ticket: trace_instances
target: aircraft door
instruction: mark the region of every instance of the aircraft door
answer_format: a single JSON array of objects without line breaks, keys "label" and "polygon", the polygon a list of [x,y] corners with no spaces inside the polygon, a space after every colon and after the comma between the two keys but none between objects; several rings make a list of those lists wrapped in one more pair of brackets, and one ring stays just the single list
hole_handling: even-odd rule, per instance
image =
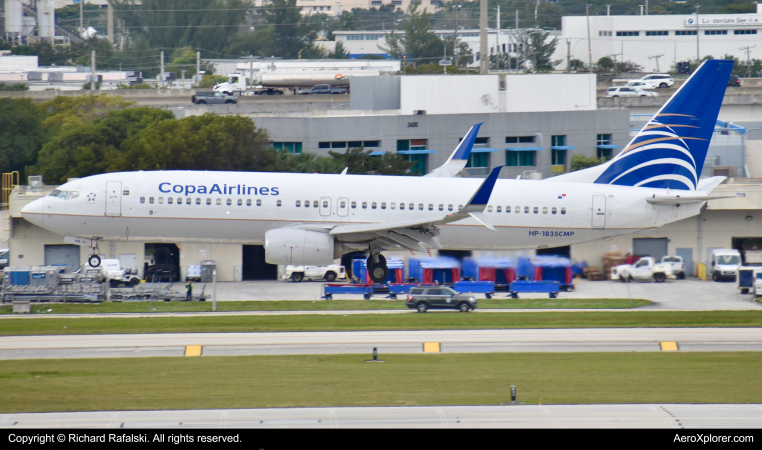
[{"label": "aircraft door", "polygon": [[592,199],[592,228],[605,228],[606,206],[606,197],[603,195],[594,195]]},{"label": "aircraft door", "polygon": [[349,202],[347,198],[342,197],[338,199],[337,212],[340,217],[345,217],[349,214],[348,213]]},{"label": "aircraft door", "polygon": [[122,185],[122,183],[118,181],[108,181],[106,188],[106,199],[105,216],[121,216]]},{"label": "aircraft door", "polygon": [[319,211],[321,216],[330,216],[331,214],[331,198],[327,197],[321,197],[320,202]]}]

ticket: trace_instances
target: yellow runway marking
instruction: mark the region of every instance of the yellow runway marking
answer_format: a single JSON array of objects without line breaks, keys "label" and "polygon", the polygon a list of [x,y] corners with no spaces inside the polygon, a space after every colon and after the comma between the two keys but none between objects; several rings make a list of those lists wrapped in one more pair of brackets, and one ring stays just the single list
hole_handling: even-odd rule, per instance
[{"label": "yellow runway marking", "polygon": [[660,342],[662,352],[663,351],[678,351],[678,347],[677,342],[671,341],[667,341],[663,342]]},{"label": "yellow runway marking", "polygon": [[440,343],[436,342],[431,342],[427,343],[423,343],[423,351],[426,352],[440,352]]},{"label": "yellow runway marking", "polygon": [[185,353],[184,357],[185,356],[200,356],[202,351],[202,346],[198,345],[188,345],[190,346],[186,346]]}]

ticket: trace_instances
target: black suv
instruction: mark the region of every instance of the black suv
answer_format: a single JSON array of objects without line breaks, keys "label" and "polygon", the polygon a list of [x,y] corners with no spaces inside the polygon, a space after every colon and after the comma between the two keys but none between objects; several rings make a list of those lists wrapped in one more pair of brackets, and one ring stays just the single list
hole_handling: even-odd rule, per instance
[{"label": "black suv", "polygon": [[738,76],[732,75],[731,75],[728,82],[728,86],[733,87],[740,87],[740,80]]},{"label": "black suv", "polygon": [[435,308],[448,309],[457,309],[462,312],[468,312],[477,308],[477,300],[473,295],[467,294],[460,294],[450,288],[441,286],[428,286],[426,287],[415,287],[410,289],[406,304],[408,308],[416,309],[421,313],[425,313],[429,309]]}]

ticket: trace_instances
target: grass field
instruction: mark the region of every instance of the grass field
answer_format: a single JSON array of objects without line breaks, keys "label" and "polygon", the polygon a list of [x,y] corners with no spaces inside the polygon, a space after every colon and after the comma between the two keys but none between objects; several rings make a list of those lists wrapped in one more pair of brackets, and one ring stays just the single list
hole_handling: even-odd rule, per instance
[{"label": "grass field", "polygon": [[[32,304],[32,314],[103,313],[162,312],[201,312],[212,311],[212,302],[156,302],[133,301],[129,302],[107,302],[95,304],[62,303],[56,304]],[[217,303],[217,311],[262,311],[279,310],[283,311],[306,310],[380,310],[407,309],[404,300],[342,300],[322,301],[226,301]],[[640,299],[633,299],[632,303],[627,299],[566,299],[562,298],[550,299],[518,299],[503,298],[499,299],[479,300],[479,308],[491,308],[522,309],[529,308],[600,309],[633,308],[653,303],[651,301]],[[0,306],[0,314],[12,314],[12,306]]]},{"label": "grass field", "polygon": [[707,353],[513,353],[410,355],[384,355],[384,364],[366,364],[367,355],[330,355],[43,360],[4,360],[0,368],[0,413],[22,412],[285,407],[331,406],[493,405],[510,400],[510,384],[517,385],[518,400],[531,404],[636,403],[762,403],[762,389],[754,389],[762,372],[762,360],[757,352],[715,352]]},{"label": "grass field", "polygon": [[131,318],[119,317],[95,318],[10,318],[0,320],[0,335],[30,335],[124,333],[217,332],[330,331],[383,330],[546,328],[659,327],[762,327],[762,311],[630,311],[612,312],[579,311],[572,312],[461,313],[455,312],[441,312],[398,314],[300,315],[210,316],[168,317],[164,316]]}]

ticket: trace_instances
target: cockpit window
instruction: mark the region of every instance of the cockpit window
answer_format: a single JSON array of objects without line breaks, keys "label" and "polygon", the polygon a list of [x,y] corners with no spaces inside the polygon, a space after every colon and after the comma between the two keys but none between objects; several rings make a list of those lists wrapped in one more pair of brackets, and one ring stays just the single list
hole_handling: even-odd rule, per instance
[{"label": "cockpit window", "polygon": [[66,200],[69,199],[74,199],[79,197],[79,191],[71,191],[55,190],[48,196],[55,197]]}]

